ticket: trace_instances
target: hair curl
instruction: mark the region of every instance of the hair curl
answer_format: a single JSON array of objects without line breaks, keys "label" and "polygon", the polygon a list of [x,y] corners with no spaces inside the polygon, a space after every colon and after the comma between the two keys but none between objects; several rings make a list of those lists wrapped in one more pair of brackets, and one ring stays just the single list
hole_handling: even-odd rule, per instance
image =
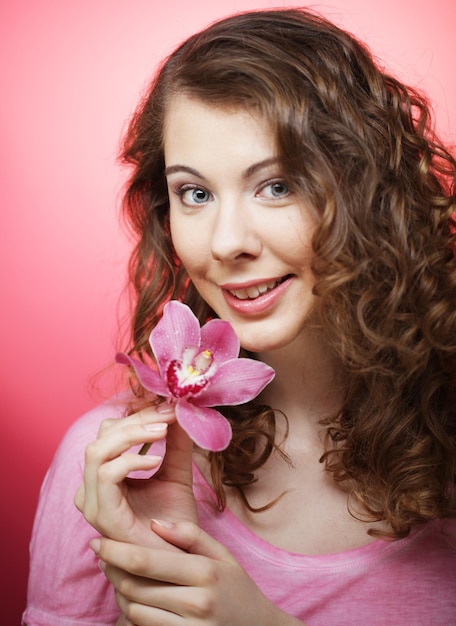
[{"label": "hair curl", "polygon": [[[322,459],[336,480],[353,484],[353,494],[371,520],[386,520],[391,526],[391,537],[407,536],[412,526],[436,517],[455,516],[456,402],[455,379],[456,365],[455,160],[436,137],[430,124],[430,108],[424,97],[381,70],[363,44],[322,17],[304,10],[288,9],[243,13],[220,21],[188,39],[165,60],[131,122],[122,149],[122,160],[134,167],[124,197],[124,213],[139,239],[130,261],[130,275],[136,299],[132,333],[133,350],[141,357],[151,356],[147,337],[160,318],[164,302],[175,298],[189,304],[202,323],[214,315],[193,287],[173,250],[168,223],[168,195],[164,176],[163,127],[167,105],[174,94],[182,93],[221,107],[232,106],[254,109],[272,124],[284,173],[316,211],[318,223],[313,243],[319,319],[328,342],[347,372],[345,396],[339,413],[326,417],[327,445]],[[225,505],[224,484],[240,489],[255,480],[255,473],[276,447],[274,411],[251,404],[225,411],[233,426],[233,441],[227,450],[210,456],[213,480],[221,508]]]}]

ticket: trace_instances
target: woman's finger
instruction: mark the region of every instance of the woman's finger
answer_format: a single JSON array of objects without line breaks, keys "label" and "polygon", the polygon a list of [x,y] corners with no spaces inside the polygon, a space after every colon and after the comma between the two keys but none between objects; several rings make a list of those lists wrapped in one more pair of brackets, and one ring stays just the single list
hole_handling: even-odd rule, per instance
[{"label": "woman's finger", "polygon": [[85,465],[89,470],[117,457],[131,448],[144,443],[151,443],[162,439],[167,435],[168,423],[164,422],[146,424],[138,423],[133,423],[129,421],[119,427],[105,431],[105,433],[87,446],[85,454]]},{"label": "woman's finger", "polygon": [[83,501],[77,501],[89,523],[93,523],[104,503],[109,503],[111,507],[115,507],[122,495],[119,489],[119,485],[130,471],[151,469],[157,466],[161,459],[154,456],[123,453],[130,448],[143,442],[151,443],[161,440],[166,434],[168,424],[159,424],[145,425],[128,423],[122,428],[109,431],[103,437],[88,445],[86,449],[83,488],[78,494],[79,498],[83,495]]},{"label": "woman's finger", "polygon": [[[104,569],[106,577],[113,585],[116,591],[117,602],[122,610],[131,614],[135,613],[135,619],[139,618],[139,607],[134,608],[134,605],[142,605],[148,607],[147,614],[148,620],[152,617],[165,619],[166,613],[183,616],[194,616],[196,611],[201,612],[204,605],[205,589],[189,586],[178,586],[135,576],[112,566],[106,565]],[[166,622],[158,622],[162,625]]]},{"label": "woman's finger", "polygon": [[90,546],[102,561],[130,574],[163,583],[169,583],[173,585],[194,586],[204,586],[207,575],[205,566],[207,559],[198,555],[191,555],[181,552],[167,552],[165,559],[162,550],[142,546],[121,541],[115,541],[102,536],[91,541]]},{"label": "woman's finger", "polygon": [[160,470],[160,476],[161,480],[192,486],[192,479],[193,442],[177,422],[169,426],[166,442],[166,456],[162,467]]},{"label": "woman's finger", "polygon": [[226,547],[203,530],[195,523],[188,521],[177,522],[172,524],[158,520],[151,520],[151,526],[155,533],[170,543],[191,554],[204,556],[216,560],[230,562],[235,562],[235,559]]}]

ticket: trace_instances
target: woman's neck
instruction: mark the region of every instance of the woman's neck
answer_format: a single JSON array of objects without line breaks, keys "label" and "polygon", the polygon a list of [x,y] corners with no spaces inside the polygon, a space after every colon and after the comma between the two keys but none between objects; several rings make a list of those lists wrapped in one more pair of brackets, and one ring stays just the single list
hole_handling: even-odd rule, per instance
[{"label": "woman's neck", "polygon": [[307,333],[303,340],[281,349],[256,356],[275,369],[276,376],[261,394],[260,400],[275,409],[283,412],[287,416],[290,430],[297,427],[301,430],[310,428],[315,432],[321,430],[320,419],[337,412],[341,407],[343,396],[343,377],[341,368],[321,334],[314,330]]}]

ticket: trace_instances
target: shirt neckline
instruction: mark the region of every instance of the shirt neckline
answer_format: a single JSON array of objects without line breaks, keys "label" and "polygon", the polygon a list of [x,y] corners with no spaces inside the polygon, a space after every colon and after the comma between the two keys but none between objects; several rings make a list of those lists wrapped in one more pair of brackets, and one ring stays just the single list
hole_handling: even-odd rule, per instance
[{"label": "shirt neckline", "polygon": [[242,550],[252,554],[258,558],[271,564],[302,569],[312,568],[331,569],[342,569],[384,558],[407,548],[433,521],[422,527],[414,528],[407,537],[398,540],[376,539],[364,545],[344,551],[312,555],[288,551],[270,543],[255,533],[238,518],[228,507],[221,513],[214,508],[216,501],[215,491],[194,462],[195,486],[200,492],[202,497],[199,503],[211,517],[216,518],[218,525],[223,524],[223,533],[228,536],[236,543],[242,545]]}]

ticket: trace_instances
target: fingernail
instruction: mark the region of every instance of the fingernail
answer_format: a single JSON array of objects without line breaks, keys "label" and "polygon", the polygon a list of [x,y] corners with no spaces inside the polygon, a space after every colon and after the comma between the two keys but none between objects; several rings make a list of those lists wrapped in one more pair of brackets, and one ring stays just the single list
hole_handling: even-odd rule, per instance
[{"label": "fingernail", "polygon": [[98,538],[93,538],[89,543],[89,547],[97,554],[99,553],[101,546],[101,540]]},{"label": "fingernail", "polygon": [[98,565],[101,571],[104,573],[106,568],[106,563],[104,561],[100,560],[98,561]]},{"label": "fingernail", "polygon": [[166,429],[168,425],[165,423],[152,423],[148,424],[143,424],[143,429],[147,431],[159,431],[166,430]]},{"label": "fingernail", "polygon": [[175,410],[174,406],[170,404],[166,403],[162,403],[156,407],[156,411],[159,413],[164,414],[169,414],[174,412]]},{"label": "fingernail", "polygon": [[165,528],[169,528],[169,529],[174,527],[174,523],[169,522],[161,520],[155,519],[151,519],[151,522],[157,525]]}]

